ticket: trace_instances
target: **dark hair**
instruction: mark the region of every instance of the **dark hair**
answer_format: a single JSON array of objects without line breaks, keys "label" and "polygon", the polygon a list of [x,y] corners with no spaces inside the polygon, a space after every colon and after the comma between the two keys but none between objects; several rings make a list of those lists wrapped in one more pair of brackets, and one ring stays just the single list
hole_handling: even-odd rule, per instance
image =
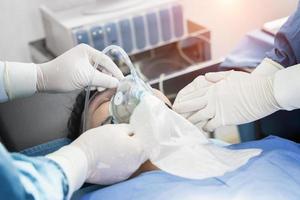
[{"label": "dark hair", "polygon": [[[72,139],[73,140],[80,136],[82,132],[82,115],[84,111],[84,105],[85,103],[86,91],[84,90],[80,92],[76,98],[75,102],[72,107],[70,116],[68,122],[68,138]],[[95,92],[96,91],[91,91],[90,96],[91,98]]]}]

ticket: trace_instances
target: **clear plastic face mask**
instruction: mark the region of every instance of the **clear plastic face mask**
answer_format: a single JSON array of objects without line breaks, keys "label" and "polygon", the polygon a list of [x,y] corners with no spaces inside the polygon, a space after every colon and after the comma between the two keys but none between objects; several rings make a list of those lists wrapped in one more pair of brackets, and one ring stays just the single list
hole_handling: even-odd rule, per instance
[{"label": "clear plastic face mask", "polygon": [[[112,98],[109,105],[109,112],[110,116],[109,116],[100,124],[102,125],[116,123],[129,123],[129,119],[135,108],[139,103],[142,96],[146,93],[152,94],[151,87],[144,82],[139,76],[136,71],[129,57],[125,51],[119,46],[112,45],[107,47],[103,51],[103,53],[107,54],[110,52],[115,53],[119,53],[123,59],[123,60],[129,68],[131,74],[127,76],[122,80],[120,82],[115,95]],[[94,72],[91,76],[90,83],[86,90],[86,95],[85,100],[83,120],[83,127],[82,129],[84,133],[87,129],[88,108],[90,101],[90,93],[91,83],[94,76]],[[96,62],[94,66],[95,72],[99,66]]]},{"label": "clear plastic face mask", "polygon": [[125,78],[126,79],[121,80],[118,88],[117,89],[116,94],[115,94],[110,102],[110,106],[109,108],[110,114],[113,118],[114,119],[114,123],[129,123],[130,116],[131,116],[134,110],[139,103],[142,97],[146,93],[151,93],[151,89],[140,79],[131,75],[130,75]]}]

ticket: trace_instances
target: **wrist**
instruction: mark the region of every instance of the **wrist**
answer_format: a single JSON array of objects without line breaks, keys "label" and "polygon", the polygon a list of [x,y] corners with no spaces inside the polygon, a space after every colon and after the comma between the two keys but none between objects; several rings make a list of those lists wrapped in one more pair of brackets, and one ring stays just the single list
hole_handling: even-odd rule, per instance
[{"label": "wrist", "polygon": [[77,147],[72,145],[69,145],[64,147],[53,153],[47,155],[46,157],[47,157],[55,162],[61,167],[65,174],[68,181],[69,189],[68,196],[70,197],[74,191],[78,190],[83,184],[86,180],[88,176],[88,165],[87,158],[85,154],[81,149]]},{"label": "wrist", "polygon": [[275,112],[282,109],[282,107],[279,103],[275,96],[274,88],[275,76],[274,75],[266,77],[268,82],[269,82],[268,87],[269,94],[268,96],[266,92],[265,95],[267,97],[268,97],[266,100],[271,107],[273,107],[274,111]]},{"label": "wrist", "polygon": [[274,84],[273,89],[275,98],[281,107],[285,110],[292,110],[300,108],[300,83],[299,79],[300,69],[300,65],[295,65],[279,71],[274,75]]},{"label": "wrist", "polygon": [[271,76],[275,74],[278,71],[282,69],[284,69],[284,67],[272,60],[268,58],[265,58],[256,68],[251,74],[265,76]]},{"label": "wrist", "polygon": [[16,98],[29,96],[34,94],[37,90],[36,86],[37,80],[37,67],[35,64],[31,63],[25,63],[9,62],[5,62],[4,75],[4,82],[5,90],[9,98],[10,99],[14,99]]}]

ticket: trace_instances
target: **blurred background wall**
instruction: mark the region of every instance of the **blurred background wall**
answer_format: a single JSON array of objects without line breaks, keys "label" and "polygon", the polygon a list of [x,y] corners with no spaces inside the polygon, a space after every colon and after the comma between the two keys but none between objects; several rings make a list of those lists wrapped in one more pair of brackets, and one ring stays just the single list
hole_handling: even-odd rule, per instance
[{"label": "blurred background wall", "polygon": [[[293,12],[297,5],[298,0],[209,0],[182,0],[185,6],[189,18],[209,28],[212,32],[212,54],[214,59],[226,55],[246,32],[261,27],[263,23],[268,21],[286,16]],[[28,50],[28,42],[34,40],[44,37],[43,28],[38,8],[42,4],[61,7],[73,6],[94,0],[5,0],[0,0],[0,60],[31,62]]]},{"label": "blurred background wall", "polygon": [[299,0],[183,0],[189,18],[211,29],[212,33],[212,54],[214,59],[228,54],[246,32],[262,27],[261,26],[266,22],[282,17],[289,16],[296,8]]}]

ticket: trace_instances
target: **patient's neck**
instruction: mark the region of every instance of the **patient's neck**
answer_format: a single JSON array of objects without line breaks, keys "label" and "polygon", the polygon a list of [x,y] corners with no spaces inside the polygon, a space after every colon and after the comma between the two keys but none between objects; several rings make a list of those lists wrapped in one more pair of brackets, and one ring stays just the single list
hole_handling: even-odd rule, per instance
[{"label": "patient's neck", "polygon": [[142,173],[144,172],[156,170],[159,170],[159,168],[158,168],[154,165],[150,162],[152,161],[147,160],[146,162],[142,164],[138,170],[131,176],[131,178],[137,176]]}]

